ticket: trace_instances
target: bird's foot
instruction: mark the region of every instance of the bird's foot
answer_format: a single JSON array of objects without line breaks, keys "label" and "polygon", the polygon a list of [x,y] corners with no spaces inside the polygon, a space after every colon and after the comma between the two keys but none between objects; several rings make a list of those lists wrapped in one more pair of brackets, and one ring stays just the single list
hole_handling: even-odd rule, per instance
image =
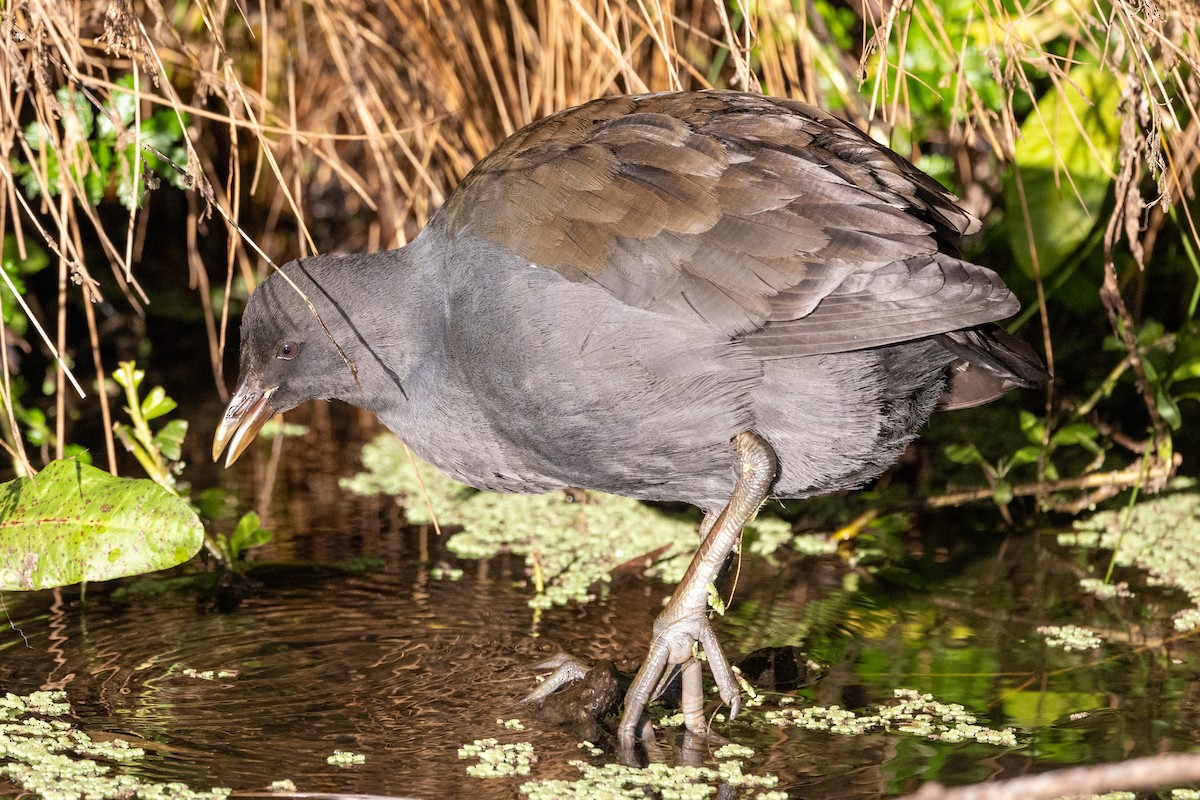
[{"label": "bird's foot", "polygon": [[566,653],[560,653],[534,666],[535,669],[548,669],[552,671],[541,683],[538,687],[525,696],[520,702],[527,704],[541,704],[552,694],[583,679],[589,668],[586,664],[579,659]]},{"label": "bird's foot", "polygon": [[524,698],[521,702],[535,707],[539,718],[548,723],[570,727],[579,738],[589,741],[598,741],[601,720],[615,710],[619,696],[619,677],[611,660],[600,660],[590,668],[578,659],[564,654],[538,666],[554,670],[539,687]]},{"label": "bird's foot", "polygon": [[649,653],[626,695],[626,704],[618,731],[622,750],[631,750],[634,739],[641,737],[644,710],[678,671],[682,682],[681,705],[686,729],[693,734],[708,735],[708,724],[704,713],[703,670],[696,645],[704,652],[722,698],[730,707],[730,720],[740,711],[739,685],[707,617],[709,592],[726,559],[737,544],[743,527],[755,514],[767,496],[779,466],[773,448],[764,439],[747,430],[733,438],[737,476],[729,502],[719,513],[709,508],[700,527],[701,544],[667,606],[656,620]]},{"label": "bird's foot", "polygon": [[704,608],[677,617],[669,605],[656,622],[649,652],[626,695],[624,712],[620,723],[619,736],[623,742],[642,737],[644,712],[647,705],[661,693],[678,672],[681,678],[681,708],[686,729],[693,734],[704,736],[709,734],[708,722],[704,711],[703,666],[699,656],[702,650],[715,680],[721,698],[730,708],[729,718],[733,719],[740,712],[740,693],[738,683],[707,616]]}]

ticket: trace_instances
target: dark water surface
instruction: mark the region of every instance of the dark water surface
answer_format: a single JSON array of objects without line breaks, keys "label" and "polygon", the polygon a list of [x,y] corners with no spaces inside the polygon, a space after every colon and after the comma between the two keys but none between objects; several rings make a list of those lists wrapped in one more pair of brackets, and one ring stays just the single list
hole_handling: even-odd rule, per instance
[{"label": "dark water surface", "polygon": [[[349,497],[327,477],[284,473],[270,522],[278,538],[253,557],[275,563],[252,570],[252,588],[234,610],[221,610],[193,584],[169,586],[158,580],[129,581],[49,592],[0,595],[0,693],[59,688],[67,691],[83,731],[129,738],[149,750],[145,760],[128,768],[154,780],[250,792],[287,777],[302,791],[438,797],[513,798],[524,780],[577,777],[571,758],[602,764],[615,760],[612,740],[602,739],[603,756],[585,756],[574,733],[541,721],[515,701],[534,686],[534,663],[559,650],[632,668],[648,642],[650,624],[669,588],[632,574],[618,576],[602,599],[583,607],[555,608],[535,617],[523,563],[513,558],[457,563],[431,531],[406,530],[389,500]],[[832,556],[745,560],[732,609],[716,626],[733,659],[767,647],[779,658],[805,661],[795,705],[834,704],[858,710],[890,700],[894,688],[909,687],[964,706],[990,728],[1014,727],[1018,747],[937,742],[891,731],[852,736],[765,725],[760,708],[717,730],[756,751],[744,761],[746,772],[774,774],[792,798],[870,798],[902,794],[931,779],[960,784],[1193,747],[1200,733],[1200,653],[1194,641],[1173,635],[1168,616],[1181,603],[1167,591],[1133,584],[1138,598],[1103,601],[1081,593],[1075,582],[1107,557],[1063,548],[1048,534],[959,534],[953,517],[940,519],[941,529],[898,536],[887,569],[868,573]],[[529,778],[480,779],[469,776],[457,748],[481,737],[532,743],[538,758]],[[1048,647],[1036,627],[1070,622],[1105,631],[1111,641],[1098,651],[1071,653]],[[329,766],[325,757],[340,749],[366,755],[365,764],[348,768]],[[678,763],[677,738],[666,734],[650,758]],[[459,581],[433,577],[440,564],[464,569]],[[497,720],[519,717],[527,730],[507,731]],[[236,478],[256,486],[264,476],[255,470]],[[227,671],[208,680],[187,671]],[[768,694],[767,707],[778,707],[780,694]],[[700,763],[717,763],[706,750]]]}]

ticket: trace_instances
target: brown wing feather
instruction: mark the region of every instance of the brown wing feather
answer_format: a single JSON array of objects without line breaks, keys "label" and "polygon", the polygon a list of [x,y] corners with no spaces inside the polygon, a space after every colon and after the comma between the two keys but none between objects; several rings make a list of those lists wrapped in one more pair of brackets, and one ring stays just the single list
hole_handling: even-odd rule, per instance
[{"label": "brown wing feather", "polygon": [[[731,92],[699,92],[607,98],[556,114],[519,131],[477,166],[448,201],[440,216],[449,233],[470,233],[501,245],[536,265],[558,271],[572,281],[594,281],[631,305],[701,320],[751,343],[761,335],[760,354],[769,357],[870,346],[954,329],[1008,316],[1016,303],[994,273],[955,259],[959,237],[978,228],[979,222],[956,206],[946,191],[906,161],[833,116],[800,102]],[[826,314],[818,313],[825,298],[836,298]]]}]

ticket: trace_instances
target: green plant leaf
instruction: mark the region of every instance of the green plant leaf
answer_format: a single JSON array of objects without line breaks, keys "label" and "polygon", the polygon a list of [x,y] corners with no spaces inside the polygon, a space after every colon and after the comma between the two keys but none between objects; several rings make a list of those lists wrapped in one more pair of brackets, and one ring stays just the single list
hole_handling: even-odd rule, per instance
[{"label": "green plant leaf", "polygon": [[1015,467],[1036,462],[1041,454],[1042,449],[1040,446],[1030,445],[1018,449],[1012,456],[1010,460],[1010,467]]},{"label": "green plant leaf", "polygon": [[1174,430],[1178,430],[1182,424],[1182,414],[1176,401],[1168,393],[1161,389],[1156,392],[1155,398],[1157,410],[1163,419]]},{"label": "green plant leaf", "polygon": [[1041,445],[1044,438],[1045,428],[1040,418],[1032,413],[1021,409],[1019,416],[1019,425],[1027,440],[1036,445]]},{"label": "green plant leaf", "polygon": [[118,370],[114,371],[111,376],[118,384],[127,390],[135,390],[140,386],[145,374],[143,370],[136,369],[134,361],[120,362]]},{"label": "green plant leaf", "polygon": [[155,386],[142,401],[141,408],[143,417],[148,421],[163,416],[176,408],[177,404],[175,400],[169,397],[161,386]]},{"label": "green plant leaf", "polygon": [[254,512],[248,512],[240,518],[229,541],[229,547],[233,558],[252,548],[266,543],[271,540],[272,536],[271,532],[261,527],[261,520],[258,514]]},{"label": "green plant leaf", "polygon": [[25,258],[21,259],[16,237],[10,233],[6,233],[3,238],[3,246],[0,258],[4,263],[4,269],[9,273],[10,277],[35,274],[49,265],[49,257],[46,250],[30,237],[25,237]]},{"label": "green plant leaf", "polygon": [[[1047,92],[1023,123],[1015,149],[1015,169],[1020,169],[1020,185],[1014,171],[1005,175],[1004,190],[1009,222],[1006,229],[1011,249],[1022,270],[1032,278],[1034,274],[1031,239],[1043,277],[1048,277],[1069,258],[1073,257],[1099,219],[1099,213],[1113,181],[1120,136],[1121,115],[1116,111],[1123,83],[1093,64],[1082,64],[1072,69],[1061,90]],[[1022,204],[1030,211],[1027,232]]]},{"label": "green plant leaf", "polygon": [[1083,447],[1095,455],[1101,454],[1102,449],[1096,441],[1099,433],[1092,425],[1085,423],[1074,423],[1059,429],[1052,435],[1050,443],[1055,446],[1064,446],[1075,445]]},{"label": "green plant leaf", "polygon": [[1200,377],[1200,358],[1191,359],[1175,367],[1170,376],[1172,382],[1188,380]]},{"label": "green plant leaf", "polygon": [[153,438],[153,443],[157,446],[164,457],[172,461],[178,461],[181,457],[181,446],[187,432],[188,424],[186,420],[178,419],[167,422],[163,427]]},{"label": "green plant leaf", "polygon": [[970,444],[953,444],[945,447],[944,452],[945,456],[954,463],[965,464],[976,464],[983,463],[984,459],[982,455],[974,445]]},{"label": "green plant leaf", "polygon": [[0,485],[0,590],[32,590],[119,577],[172,567],[191,558],[203,544],[203,528],[194,511],[182,500],[149,480],[120,478],[73,460],[52,461],[37,477],[17,479]]}]

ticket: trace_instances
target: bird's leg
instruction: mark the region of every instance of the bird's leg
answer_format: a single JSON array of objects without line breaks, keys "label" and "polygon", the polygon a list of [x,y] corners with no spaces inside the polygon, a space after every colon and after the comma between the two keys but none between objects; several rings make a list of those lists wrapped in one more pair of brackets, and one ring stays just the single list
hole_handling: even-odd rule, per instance
[{"label": "bird's leg", "polygon": [[699,734],[707,734],[707,723],[703,707],[702,666],[695,658],[694,647],[698,643],[705,653],[723,701],[729,704],[731,720],[740,710],[739,687],[707,617],[709,589],[739,539],[744,525],[753,518],[767,497],[777,470],[777,461],[774,451],[766,441],[751,432],[743,432],[733,439],[737,460],[737,477],[730,500],[719,514],[708,513],[701,526],[702,543],[668,604],[655,621],[649,652],[626,695],[625,708],[619,728],[619,738],[626,744],[636,738],[645,706],[659,694],[676,671],[682,672],[682,709],[687,730]]}]

